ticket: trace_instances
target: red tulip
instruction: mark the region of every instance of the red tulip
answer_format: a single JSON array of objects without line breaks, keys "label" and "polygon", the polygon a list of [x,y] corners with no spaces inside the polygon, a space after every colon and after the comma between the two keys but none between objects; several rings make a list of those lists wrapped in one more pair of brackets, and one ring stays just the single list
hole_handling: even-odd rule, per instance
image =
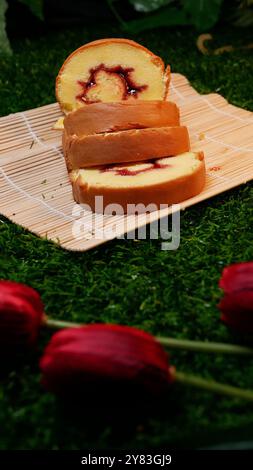
[{"label": "red tulip", "polygon": [[42,373],[42,382],[46,389],[54,393],[62,394],[71,393],[76,395],[91,390],[96,390],[103,396],[109,386],[116,386],[110,390],[120,387],[125,391],[130,385],[135,391],[139,386],[143,391],[156,394],[167,388],[168,384],[172,380],[168,366],[168,357],[161,345],[149,334],[132,327],[103,324],[95,324],[84,327],[71,328],[57,332],[51,339],[40,362],[40,366]]},{"label": "red tulip", "polygon": [[39,295],[34,289],[23,284],[18,283],[6,280],[0,280],[0,347],[3,349],[9,348],[8,353],[14,353],[17,348],[25,347],[33,345],[36,341],[39,329],[41,324],[44,311],[43,305]]},{"label": "red tulip", "polygon": [[233,328],[246,333],[253,333],[253,262],[246,262],[244,263],[240,263],[229,266],[224,269],[220,280],[219,285],[224,291],[224,296],[219,303],[219,307],[222,313],[221,318],[224,323]]}]

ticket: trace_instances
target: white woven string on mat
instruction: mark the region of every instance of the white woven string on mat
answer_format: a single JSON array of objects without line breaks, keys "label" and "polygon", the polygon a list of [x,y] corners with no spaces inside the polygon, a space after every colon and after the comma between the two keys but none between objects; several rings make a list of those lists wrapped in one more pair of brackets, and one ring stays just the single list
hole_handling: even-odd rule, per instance
[{"label": "white woven string on mat", "polygon": [[[42,205],[47,208],[49,212],[61,217],[65,220],[71,222],[77,221],[75,217],[68,215],[64,212],[54,207],[50,204],[42,199],[32,195],[28,192],[15,183],[5,172],[1,166],[0,171],[5,181],[9,183],[11,187],[31,200]],[[28,131],[33,140],[35,140],[39,145],[48,150],[54,150],[63,159],[63,154],[57,146],[50,144],[46,144],[37,136],[30,123],[29,120],[23,112],[17,113],[16,114],[20,115],[25,123]],[[90,228],[85,222],[82,222],[82,226],[86,229],[86,234],[92,235]],[[72,203],[76,205],[78,204]]]},{"label": "white woven string on mat", "polygon": [[[59,210],[55,208],[42,199],[32,195],[23,189],[19,186],[6,174],[4,170],[0,167],[0,172],[5,180],[12,187],[17,191],[25,196],[29,199],[46,207],[49,212],[60,217],[69,222],[75,222],[76,218],[72,216],[70,216]],[[90,229],[90,225],[87,225],[85,221],[82,221],[82,225],[86,230],[86,234],[93,235],[92,231]],[[77,206],[77,204],[73,203],[73,204]]]},{"label": "white woven string on mat", "polygon": [[50,205],[45,201],[42,199],[32,195],[23,189],[19,186],[6,174],[4,170],[0,166],[0,171],[5,181],[9,183],[11,187],[12,187],[19,192],[25,196],[29,199],[39,203],[47,208],[49,211],[61,216],[62,217],[67,220],[72,222],[76,220],[73,216],[69,216],[63,212],[55,208]]},{"label": "white woven string on mat", "polygon": [[[41,204],[46,207],[52,212],[63,217],[66,220],[73,221],[77,220],[73,217],[68,215],[62,211],[58,210],[48,203],[40,198],[34,196],[29,193],[21,188],[6,174],[2,168],[0,168],[3,176],[5,180],[9,182],[14,188],[25,195],[30,199],[40,203]],[[29,120],[23,112],[18,113],[22,117],[33,140],[34,140],[40,145],[46,149],[55,150],[57,154],[63,158],[63,153],[54,145],[50,144],[46,144],[37,136],[32,127]]]},{"label": "white woven string on mat", "polygon": [[[7,182],[16,190],[25,196],[29,199],[42,205],[55,214],[62,217],[65,220],[72,221],[72,222],[76,220],[74,217],[70,216],[59,210],[55,208],[42,199],[32,195],[23,189],[14,182],[5,172],[1,166],[0,168],[1,173],[6,182]],[[54,145],[48,145],[41,141],[34,131],[29,121],[24,112],[16,113],[16,114],[20,115],[25,123],[29,133],[31,135],[32,139],[36,141],[40,145],[46,149],[55,150],[62,158],[63,156],[62,152]]]},{"label": "white woven string on mat", "polygon": [[174,86],[172,78],[170,84],[171,88],[182,101],[193,102],[191,101],[196,101],[200,100],[206,102],[209,107],[218,113],[226,116],[231,117],[236,120],[238,120],[245,123],[252,124],[253,122],[253,117],[250,118],[252,119],[246,119],[242,118],[239,116],[229,113],[218,108],[209,101],[207,97],[199,94],[195,95],[197,96],[186,98],[180,91],[176,90],[178,89]]},{"label": "white woven string on mat", "polygon": [[[209,141],[217,143],[225,147],[233,149],[233,150],[241,152],[242,151],[249,153],[253,152],[253,148],[248,148],[249,146],[244,147],[234,146],[236,145],[226,143],[218,139],[216,139],[205,132],[205,139]],[[204,99],[207,104],[210,105],[212,109],[219,113],[224,114],[232,118],[237,119],[246,123],[250,123],[253,124],[253,120],[249,121],[238,117],[226,112],[224,112],[215,107],[214,105],[210,103],[208,99],[200,95],[197,96],[193,98],[196,100],[200,99]],[[186,101],[188,102],[191,98],[184,97],[181,92],[180,93],[174,85],[172,81],[171,81],[170,85],[172,89],[181,100],[182,101]],[[192,134],[197,137],[199,137],[199,132],[197,133],[193,131],[192,130]],[[188,128],[193,129],[195,127],[188,124]]]},{"label": "white woven string on mat", "polygon": [[[229,144],[214,138],[205,133],[205,139],[209,141],[217,143],[227,148],[230,148],[235,151],[242,152],[251,153],[253,152],[253,148],[247,148],[250,146],[242,147],[236,146],[232,144]],[[199,133],[192,132],[193,135],[197,137],[199,137]],[[187,126],[191,129],[194,128],[190,125]]]},{"label": "white woven string on mat", "polygon": [[25,113],[21,112],[20,113],[16,113],[20,115],[25,123],[30,134],[33,140],[35,140],[38,144],[47,149],[54,149],[62,158],[63,156],[63,154],[57,146],[52,144],[46,144],[37,136],[30,123],[28,118],[26,117]]}]

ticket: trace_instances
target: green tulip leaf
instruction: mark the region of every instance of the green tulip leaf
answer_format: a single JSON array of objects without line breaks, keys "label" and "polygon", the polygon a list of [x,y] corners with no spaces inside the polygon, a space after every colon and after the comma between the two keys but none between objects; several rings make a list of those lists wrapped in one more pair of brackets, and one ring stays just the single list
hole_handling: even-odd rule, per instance
[{"label": "green tulip leaf", "polygon": [[31,11],[35,16],[42,20],[44,19],[43,6],[43,0],[19,0],[19,2],[25,4]]},{"label": "green tulip leaf", "polygon": [[1,0],[0,3],[0,54],[3,55],[11,55],[12,53],[11,47],[6,33],[6,22],[5,13],[7,9],[7,4],[6,0]]},{"label": "green tulip leaf", "polygon": [[182,3],[184,11],[189,15],[190,19],[190,23],[194,25],[199,31],[203,31],[213,27],[216,23],[218,21],[223,0],[184,0]]}]

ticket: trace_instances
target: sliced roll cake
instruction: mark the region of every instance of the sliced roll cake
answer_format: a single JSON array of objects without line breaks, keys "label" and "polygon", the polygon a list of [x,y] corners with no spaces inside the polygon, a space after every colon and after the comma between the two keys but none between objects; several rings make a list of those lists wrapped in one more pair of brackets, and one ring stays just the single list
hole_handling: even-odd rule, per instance
[{"label": "sliced roll cake", "polygon": [[187,128],[183,126],[178,126],[174,127],[163,127],[157,128],[135,129],[109,133],[111,132],[81,137],[74,135],[69,136],[65,129],[63,135],[63,146],[64,154],[68,170],[70,170],[114,163],[133,162],[180,154],[180,153],[189,151],[190,147],[189,137]]},{"label": "sliced roll cake", "polygon": [[170,68],[165,69],[162,59],[141,45],[131,40],[111,38],[94,41],[82,46],[72,53],[65,61],[60,70],[56,80],[56,97],[63,111],[67,113],[88,104],[96,102],[109,102],[143,100],[164,100],[168,90],[170,75]]},{"label": "sliced roll cake", "polygon": [[[189,152],[174,157],[170,157],[136,164],[129,164],[108,166],[96,168],[74,170],[70,174],[75,202],[87,204],[92,211],[106,213],[128,213],[135,212],[133,205],[143,204],[143,207],[138,207],[138,212],[152,211],[160,208],[161,204],[171,205],[174,203],[179,203],[198,194],[203,189],[205,182],[205,170],[204,157],[202,152],[195,153]],[[98,196],[103,196],[102,200]]]},{"label": "sliced roll cake", "polygon": [[176,104],[168,101],[148,101],[136,100],[134,101],[125,101],[109,103],[94,103],[69,113],[64,120],[64,128],[69,136],[74,135],[81,137],[87,135],[133,129],[139,129],[151,127],[180,126],[179,110]]}]

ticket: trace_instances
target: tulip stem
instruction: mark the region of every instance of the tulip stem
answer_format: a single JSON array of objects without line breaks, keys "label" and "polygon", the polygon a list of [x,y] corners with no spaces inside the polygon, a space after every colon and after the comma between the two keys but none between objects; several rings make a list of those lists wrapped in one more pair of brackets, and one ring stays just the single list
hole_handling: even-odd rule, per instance
[{"label": "tulip stem", "polygon": [[107,0],[107,3],[112,13],[121,25],[122,26],[124,27],[125,26],[125,22],[122,18],[120,14],[118,12],[113,3],[113,0]]},{"label": "tulip stem", "polygon": [[164,347],[169,347],[173,349],[180,349],[184,350],[211,353],[233,354],[238,355],[253,355],[253,349],[248,347],[241,346],[230,344],[211,342],[198,341],[179,339],[170,338],[162,337],[155,337]]},{"label": "tulip stem", "polygon": [[224,384],[213,381],[207,380],[193,375],[189,375],[182,372],[174,371],[173,373],[173,377],[175,381],[186,385],[190,385],[196,388],[202,389],[216,393],[232,397],[246,400],[253,401],[253,391],[239,388]]},{"label": "tulip stem", "polygon": [[46,326],[47,328],[54,329],[73,328],[83,326],[80,324],[74,323],[62,320],[58,320],[47,316],[45,315],[43,319],[43,326]]},{"label": "tulip stem", "polygon": [[[171,349],[184,350],[199,352],[212,353],[232,354],[236,355],[245,356],[253,355],[253,348],[229,344],[211,342],[197,341],[192,340],[178,339],[167,337],[156,337],[156,339],[162,346],[167,347]],[[43,319],[43,325],[51,329],[73,328],[77,327],[86,326],[84,325],[70,322],[62,320],[58,320],[45,315]]]}]

